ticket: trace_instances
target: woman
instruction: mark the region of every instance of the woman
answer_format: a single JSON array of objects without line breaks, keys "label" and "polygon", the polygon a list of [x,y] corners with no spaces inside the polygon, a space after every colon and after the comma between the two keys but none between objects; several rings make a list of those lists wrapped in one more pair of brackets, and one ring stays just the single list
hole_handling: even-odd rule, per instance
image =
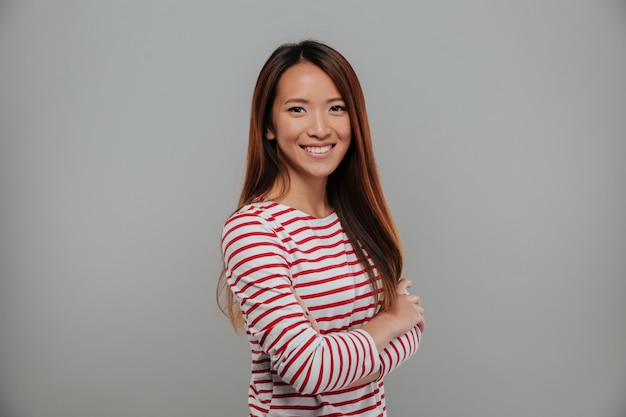
[{"label": "woman", "polygon": [[279,46],[271,55],[260,72],[253,95],[246,175],[238,209],[225,223],[222,238],[224,269],[218,287],[221,305],[236,329],[245,330],[250,342],[252,365],[249,402],[251,416],[385,416],[386,412],[383,378],[417,351],[424,325],[424,312],[417,295],[408,293],[411,282],[400,278],[403,264],[400,240],[382,191],[375,164],[363,94],[355,72],[345,58],[329,46],[311,40]]}]

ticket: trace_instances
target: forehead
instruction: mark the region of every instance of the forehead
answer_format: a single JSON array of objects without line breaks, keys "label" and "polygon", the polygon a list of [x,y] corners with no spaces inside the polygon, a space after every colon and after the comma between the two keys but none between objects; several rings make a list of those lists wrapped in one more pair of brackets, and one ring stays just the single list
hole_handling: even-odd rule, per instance
[{"label": "forehead", "polygon": [[319,67],[309,62],[301,62],[285,70],[280,78],[277,87],[277,97],[305,94],[326,95],[334,95],[337,97],[341,97],[336,86],[330,77]]}]

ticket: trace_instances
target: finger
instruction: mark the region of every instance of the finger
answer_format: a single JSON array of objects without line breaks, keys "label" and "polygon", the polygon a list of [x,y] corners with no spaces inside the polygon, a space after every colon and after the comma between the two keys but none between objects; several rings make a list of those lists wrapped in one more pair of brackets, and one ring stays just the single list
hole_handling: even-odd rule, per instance
[{"label": "finger", "polygon": [[307,317],[309,320],[311,324],[313,329],[319,334],[320,333],[320,329],[318,324],[314,317],[309,314]]},{"label": "finger", "polygon": [[422,332],[423,334],[425,327],[425,321],[422,317],[422,319],[417,325],[420,330],[420,332]]},{"label": "finger", "polygon": [[401,278],[398,282],[397,286],[397,290],[398,294],[407,294],[408,292],[408,287],[409,289],[412,285],[411,281],[407,279],[403,278]]},{"label": "finger", "polygon": [[420,305],[420,298],[418,295],[410,293],[406,293],[407,297],[407,300],[413,304],[414,304],[419,307]]},{"label": "finger", "polygon": [[310,313],[309,309],[299,295],[292,289],[293,294],[300,305],[303,311],[306,318],[308,319],[312,326],[314,330],[318,333],[320,333],[320,329],[318,324],[316,320]]},{"label": "finger", "polygon": [[424,312],[422,308],[420,306],[421,311],[420,312],[420,319],[418,323],[420,330],[422,332],[422,334],[425,328],[425,321]]}]

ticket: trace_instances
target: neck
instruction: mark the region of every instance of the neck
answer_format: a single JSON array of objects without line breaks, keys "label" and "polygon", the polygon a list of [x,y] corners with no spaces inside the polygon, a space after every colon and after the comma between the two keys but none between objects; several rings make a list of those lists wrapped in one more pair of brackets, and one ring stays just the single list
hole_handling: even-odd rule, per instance
[{"label": "neck", "polygon": [[279,203],[289,206],[315,217],[320,218],[327,217],[333,210],[328,201],[326,191],[326,180],[313,183],[310,182],[302,183],[292,180],[288,189],[282,197],[273,200]]}]

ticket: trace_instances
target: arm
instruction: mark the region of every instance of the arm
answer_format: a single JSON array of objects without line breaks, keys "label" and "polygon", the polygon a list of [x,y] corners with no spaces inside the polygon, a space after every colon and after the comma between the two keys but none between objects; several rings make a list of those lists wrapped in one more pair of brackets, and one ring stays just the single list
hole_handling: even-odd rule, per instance
[{"label": "arm", "polygon": [[405,334],[392,340],[380,354],[381,367],[380,374],[378,379],[382,379],[410,358],[417,350],[421,341],[421,331],[419,326],[416,326]]},{"label": "arm", "polygon": [[380,367],[380,360],[375,342],[370,334],[362,329],[323,335],[318,334],[304,313],[291,289],[290,271],[284,247],[270,227],[257,217],[243,214],[232,217],[224,227],[222,245],[228,283],[240,304],[249,334],[270,358],[271,366],[281,379],[303,394],[315,394],[342,389],[356,381],[377,371]]},{"label": "arm", "polygon": [[[423,309],[420,304],[420,300],[418,296],[416,303],[418,312],[421,317],[417,325],[402,335],[391,340],[380,353],[379,357],[381,365],[380,370],[352,383],[350,386],[360,386],[377,380],[381,380],[411,357],[417,350],[421,341],[421,336],[425,323],[423,315]],[[295,297],[315,331],[320,334],[319,327],[314,317],[309,314],[308,309],[303,301],[292,288]],[[410,282],[404,280],[399,283],[397,292],[399,296],[404,296],[407,287],[410,286]]]},{"label": "arm", "polygon": [[412,285],[411,281],[402,278],[397,282],[395,297],[396,295],[394,306],[388,311],[382,312],[378,314],[361,328],[371,334],[375,341],[378,351],[382,352],[392,340],[403,335],[417,325],[422,331],[425,323],[424,316],[424,310],[420,304],[420,297],[416,294],[409,294],[408,290]]},{"label": "arm", "polygon": [[[377,346],[380,353],[379,357],[381,364],[379,371],[354,383],[354,386],[363,384],[382,379],[403,363],[417,351],[421,340],[421,334],[425,327],[424,310],[420,304],[420,297],[416,294],[409,294],[407,289],[412,285],[410,281],[405,279],[400,279],[397,286],[396,295],[396,305],[388,312],[380,313],[362,328],[371,333],[377,342]],[[414,324],[403,333],[388,340],[384,337],[389,334],[384,331],[404,321],[406,323],[407,319]],[[399,326],[394,334],[404,328]]]},{"label": "arm", "polygon": [[374,381],[381,380],[411,357],[418,349],[421,339],[421,332],[419,327],[415,326],[413,329],[401,336],[392,340],[379,355],[381,366],[378,371],[351,384],[351,387],[363,385]]},{"label": "arm", "polygon": [[[403,314],[417,314],[417,320],[416,325],[402,335],[391,340],[380,352],[381,367],[379,379],[382,379],[403,363],[414,354],[417,350],[421,341],[421,336],[425,326],[424,310],[420,304],[420,297],[416,294],[409,294],[407,289],[412,286],[411,282],[405,279],[401,279],[398,285],[396,295],[396,301],[412,301],[413,305]],[[399,306],[406,308],[406,304]]]}]

